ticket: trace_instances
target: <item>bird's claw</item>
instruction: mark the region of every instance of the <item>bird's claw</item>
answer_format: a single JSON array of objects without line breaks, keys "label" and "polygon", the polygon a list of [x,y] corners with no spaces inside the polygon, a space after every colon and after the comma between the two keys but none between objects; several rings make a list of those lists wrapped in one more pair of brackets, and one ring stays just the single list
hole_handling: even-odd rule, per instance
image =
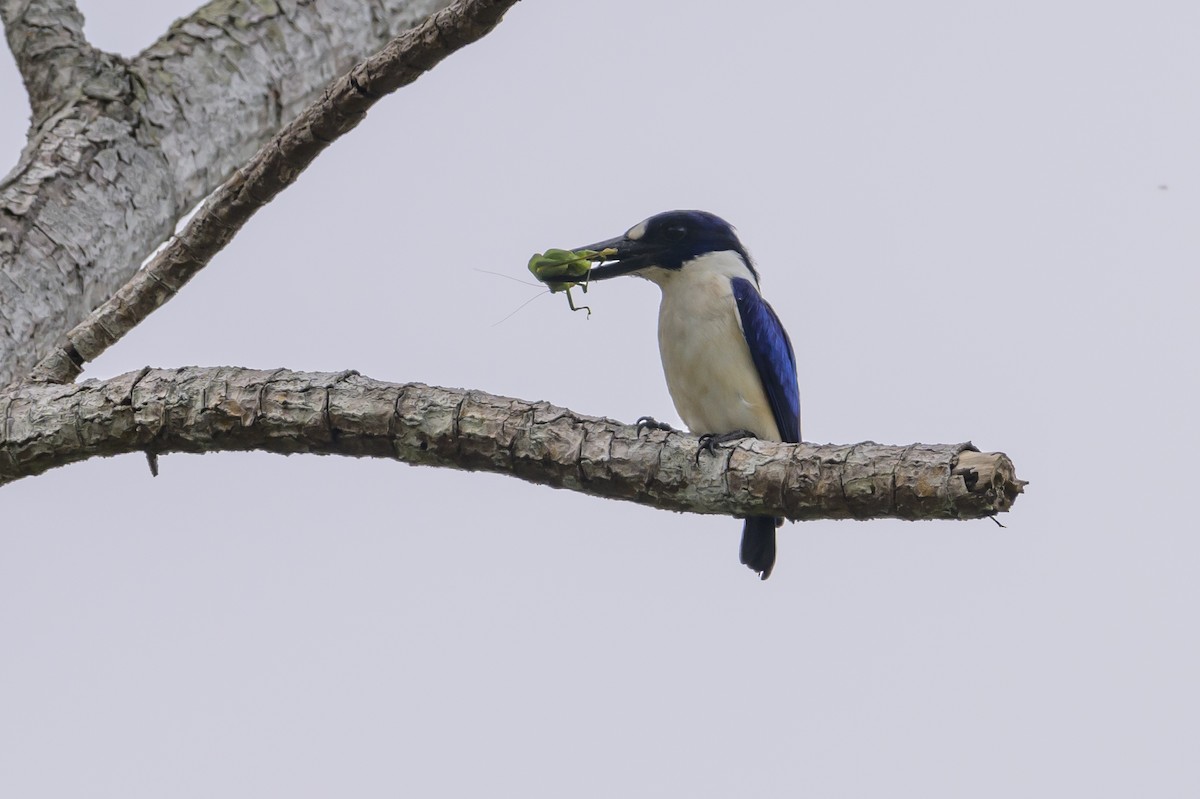
[{"label": "bird's claw", "polygon": [[643,429],[661,430],[667,432],[678,432],[667,423],[660,422],[651,416],[641,416],[636,421],[636,434],[640,437]]},{"label": "bird's claw", "polygon": [[716,446],[743,439],[756,437],[753,432],[745,430],[737,430],[728,433],[720,434],[704,434],[700,436],[698,448],[695,455],[695,464],[699,465],[700,454],[707,451],[711,455],[716,455]]}]

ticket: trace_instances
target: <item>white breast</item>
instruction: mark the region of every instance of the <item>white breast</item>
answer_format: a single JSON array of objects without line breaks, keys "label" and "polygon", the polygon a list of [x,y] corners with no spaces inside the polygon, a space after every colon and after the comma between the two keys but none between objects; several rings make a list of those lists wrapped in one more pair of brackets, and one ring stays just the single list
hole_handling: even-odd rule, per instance
[{"label": "white breast", "polygon": [[744,338],[730,280],[738,276],[756,282],[738,255],[730,252],[709,253],[684,265],[681,270],[652,269],[643,274],[662,288],[658,333],[661,357],[667,385],[679,415],[693,433],[723,433],[741,429],[752,431],[758,438],[776,440],[781,438],[767,397]]}]

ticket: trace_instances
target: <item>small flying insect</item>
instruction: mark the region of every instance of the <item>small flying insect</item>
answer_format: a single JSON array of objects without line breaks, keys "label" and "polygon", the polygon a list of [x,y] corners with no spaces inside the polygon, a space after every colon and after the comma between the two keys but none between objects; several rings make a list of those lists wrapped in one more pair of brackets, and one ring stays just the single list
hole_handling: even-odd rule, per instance
[{"label": "small flying insect", "polygon": [[543,253],[538,253],[531,257],[528,266],[531,273],[553,293],[565,290],[571,311],[586,310],[590,316],[590,306],[575,306],[570,290],[578,285],[585,294],[588,289],[588,279],[593,262],[599,262],[616,253],[616,249],[610,248],[599,251],[587,250],[572,251],[552,248]]}]

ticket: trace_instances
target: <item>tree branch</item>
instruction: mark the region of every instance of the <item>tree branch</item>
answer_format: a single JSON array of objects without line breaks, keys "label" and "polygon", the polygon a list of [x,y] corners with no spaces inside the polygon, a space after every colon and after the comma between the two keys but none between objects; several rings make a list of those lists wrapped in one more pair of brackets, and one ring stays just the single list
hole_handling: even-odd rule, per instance
[{"label": "tree branch", "polygon": [[253,215],[298,178],[301,172],[331,143],[358,125],[377,101],[419,77],[451,53],[485,35],[498,24],[504,12],[518,0],[463,0],[397,37],[383,49],[334,82],[327,91],[261,149],[209,199],[181,233],[143,269],[69,333],[61,343],[32,370],[32,380],[66,383],[76,378],[85,363],[92,360],[166,302],[220,251]]},{"label": "tree branch", "polygon": [[129,67],[147,94],[139,113],[154,127],[184,213],[210,193],[284,125],[322,94],[329,83],[404,31],[426,22],[433,14],[452,4],[450,0],[272,0],[263,2],[215,0],[173,24],[168,33],[136,57]]},{"label": "tree branch", "polygon": [[[179,218],[209,193],[337,75],[396,35],[447,4],[450,0],[341,0],[260,2],[216,0],[175,25],[167,35],[132,62],[92,50],[76,71],[50,105],[52,114],[36,122],[16,168],[0,182],[0,387],[22,376],[51,350],[56,339],[119,288],[151,251],[172,233]],[[27,9],[69,9],[61,0],[0,0],[6,24],[41,24]],[[48,51],[65,60],[72,48]],[[77,15],[63,29],[78,31]],[[73,42],[76,33],[58,34]]]},{"label": "tree branch", "polygon": [[698,439],[686,434],[653,432],[639,438],[635,428],[607,419],[584,416],[544,402],[530,402],[471,391],[375,381],[350,371],[336,374],[192,367],[175,370],[147,369],[108,380],[69,384],[25,384],[0,395],[0,484],[91,457],[141,451],[151,454],[245,450],[388,458],[411,463],[508,474],[532,482],[670,510],[733,515],[778,515],[791,519],[846,518],[957,519],[980,518],[1008,510],[1023,487],[1006,455],[974,452],[972,445],[796,445],[754,440],[696,459]]},{"label": "tree branch", "polygon": [[101,54],[89,45],[83,33],[84,18],[73,0],[0,0],[0,16],[3,20],[8,42],[28,93],[35,127],[78,92],[78,87],[95,71]]}]

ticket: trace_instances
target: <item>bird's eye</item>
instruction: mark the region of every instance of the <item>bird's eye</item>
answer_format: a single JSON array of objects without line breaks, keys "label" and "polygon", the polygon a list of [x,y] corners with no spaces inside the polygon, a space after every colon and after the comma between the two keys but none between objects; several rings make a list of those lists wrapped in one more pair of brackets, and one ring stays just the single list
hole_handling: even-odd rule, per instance
[{"label": "bird's eye", "polygon": [[678,225],[666,227],[664,234],[665,238],[672,241],[680,241],[686,237],[687,231],[685,227]]}]

